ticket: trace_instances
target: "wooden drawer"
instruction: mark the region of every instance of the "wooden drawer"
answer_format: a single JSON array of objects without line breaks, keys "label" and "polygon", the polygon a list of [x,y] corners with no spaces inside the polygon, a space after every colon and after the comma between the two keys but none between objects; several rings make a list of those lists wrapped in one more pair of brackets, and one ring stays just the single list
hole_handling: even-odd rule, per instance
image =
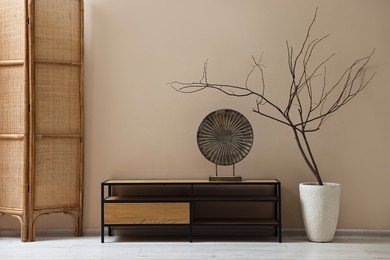
[{"label": "wooden drawer", "polygon": [[104,203],[104,223],[107,224],[190,224],[190,203]]}]

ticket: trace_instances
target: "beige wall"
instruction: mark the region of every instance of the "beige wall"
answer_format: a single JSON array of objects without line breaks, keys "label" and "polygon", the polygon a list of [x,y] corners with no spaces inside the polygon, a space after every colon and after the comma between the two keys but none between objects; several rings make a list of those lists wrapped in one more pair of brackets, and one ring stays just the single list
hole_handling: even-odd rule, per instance
[{"label": "beige wall", "polygon": [[[247,157],[236,166],[236,172],[246,178],[278,178],[283,184],[283,223],[285,228],[303,228],[298,195],[298,183],[306,181],[314,181],[298,151],[290,129],[251,112],[255,102],[252,98],[240,99],[230,98],[217,92],[209,91],[188,95],[175,92],[165,83],[176,80],[196,81],[201,78],[203,62],[208,59],[210,81],[242,85],[250,68],[251,55],[260,56],[263,52],[263,62],[266,66],[266,79],[272,98],[283,103],[289,82],[285,40],[296,46],[301,43],[315,9],[319,7],[318,19],[313,29],[313,38],[330,33],[331,37],[320,47],[320,56],[336,52],[336,56],[329,65],[328,73],[338,73],[356,58],[367,55],[376,47],[376,52],[369,69],[377,75],[369,88],[329,120],[320,131],[312,135],[311,139],[324,180],[343,184],[339,229],[390,229],[390,167],[388,161],[390,149],[389,127],[390,41],[390,1],[384,0],[209,0],[85,0],[85,194],[84,227],[93,229],[100,226],[100,182],[110,178],[206,178],[213,173],[215,167],[200,154],[196,141],[196,133],[199,123],[209,112],[222,108],[232,108],[244,114],[253,125],[255,137],[253,148]],[[72,221],[64,217],[44,216],[37,227],[69,227]],[[4,228],[18,224],[5,218],[0,227]]]}]

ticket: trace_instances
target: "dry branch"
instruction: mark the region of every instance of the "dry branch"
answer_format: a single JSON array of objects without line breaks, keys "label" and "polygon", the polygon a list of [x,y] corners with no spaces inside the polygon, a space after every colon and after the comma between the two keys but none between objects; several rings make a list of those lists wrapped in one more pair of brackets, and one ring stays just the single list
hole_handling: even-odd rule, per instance
[{"label": "dry branch", "polygon": [[[311,30],[317,18],[317,10],[308,28],[303,42],[299,49],[298,54],[294,57],[294,48],[286,41],[288,64],[291,80],[288,99],[285,105],[276,104],[265,94],[266,86],[264,75],[265,66],[261,64],[262,56],[258,59],[252,56],[253,64],[247,76],[243,86],[215,83],[210,83],[207,74],[207,60],[204,64],[201,81],[188,83],[177,81],[169,83],[176,91],[183,93],[193,93],[208,89],[214,89],[232,97],[245,97],[252,96],[256,97],[256,107],[252,110],[260,115],[291,127],[299,149],[307,165],[319,184],[323,184],[321,176],[308,139],[307,134],[318,131],[328,118],[358,95],[372,80],[376,73],[366,76],[366,68],[375,51],[363,58],[358,59],[348,66],[334,84],[328,87],[326,65],[336,54],[332,54],[315,65],[311,64],[312,58],[319,45],[330,36],[328,35],[310,41]],[[248,82],[256,70],[260,75],[260,86],[257,91],[250,88]],[[265,112],[264,106],[271,107],[274,113]],[[322,81],[318,83],[317,77],[322,77]]]}]

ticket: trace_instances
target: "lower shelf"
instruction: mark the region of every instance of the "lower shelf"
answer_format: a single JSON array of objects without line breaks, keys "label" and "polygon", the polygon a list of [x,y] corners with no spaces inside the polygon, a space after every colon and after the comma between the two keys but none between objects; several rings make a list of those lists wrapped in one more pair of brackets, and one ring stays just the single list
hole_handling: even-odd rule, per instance
[{"label": "lower shelf", "polygon": [[[108,225],[108,236],[119,236],[113,240],[116,241],[186,241],[193,242],[194,239],[196,242],[213,241],[235,241],[278,242],[282,242],[281,231],[280,226],[273,224],[251,224],[243,225],[242,222],[238,224],[234,224],[231,222],[224,224],[214,224],[208,221],[204,224],[182,225],[168,225],[154,224],[150,225],[146,224],[126,225]],[[104,243],[104,237],[102,241]]]}]

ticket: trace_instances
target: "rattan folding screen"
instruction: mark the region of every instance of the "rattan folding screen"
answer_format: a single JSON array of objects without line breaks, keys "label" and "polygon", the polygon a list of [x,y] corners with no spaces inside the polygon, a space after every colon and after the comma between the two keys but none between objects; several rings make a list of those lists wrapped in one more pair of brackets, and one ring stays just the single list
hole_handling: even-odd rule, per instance
[{"label": "rattan folding screen", "polygon": [[80,235],[82,222],[83,163],[83,0],[0,0],[0,214],[11,214],[21,221],[21,241],[33,241],[35,237],[35,225],[42,214],[61,213],[69,214],[74,217],[76,224],[76,235]]}]

